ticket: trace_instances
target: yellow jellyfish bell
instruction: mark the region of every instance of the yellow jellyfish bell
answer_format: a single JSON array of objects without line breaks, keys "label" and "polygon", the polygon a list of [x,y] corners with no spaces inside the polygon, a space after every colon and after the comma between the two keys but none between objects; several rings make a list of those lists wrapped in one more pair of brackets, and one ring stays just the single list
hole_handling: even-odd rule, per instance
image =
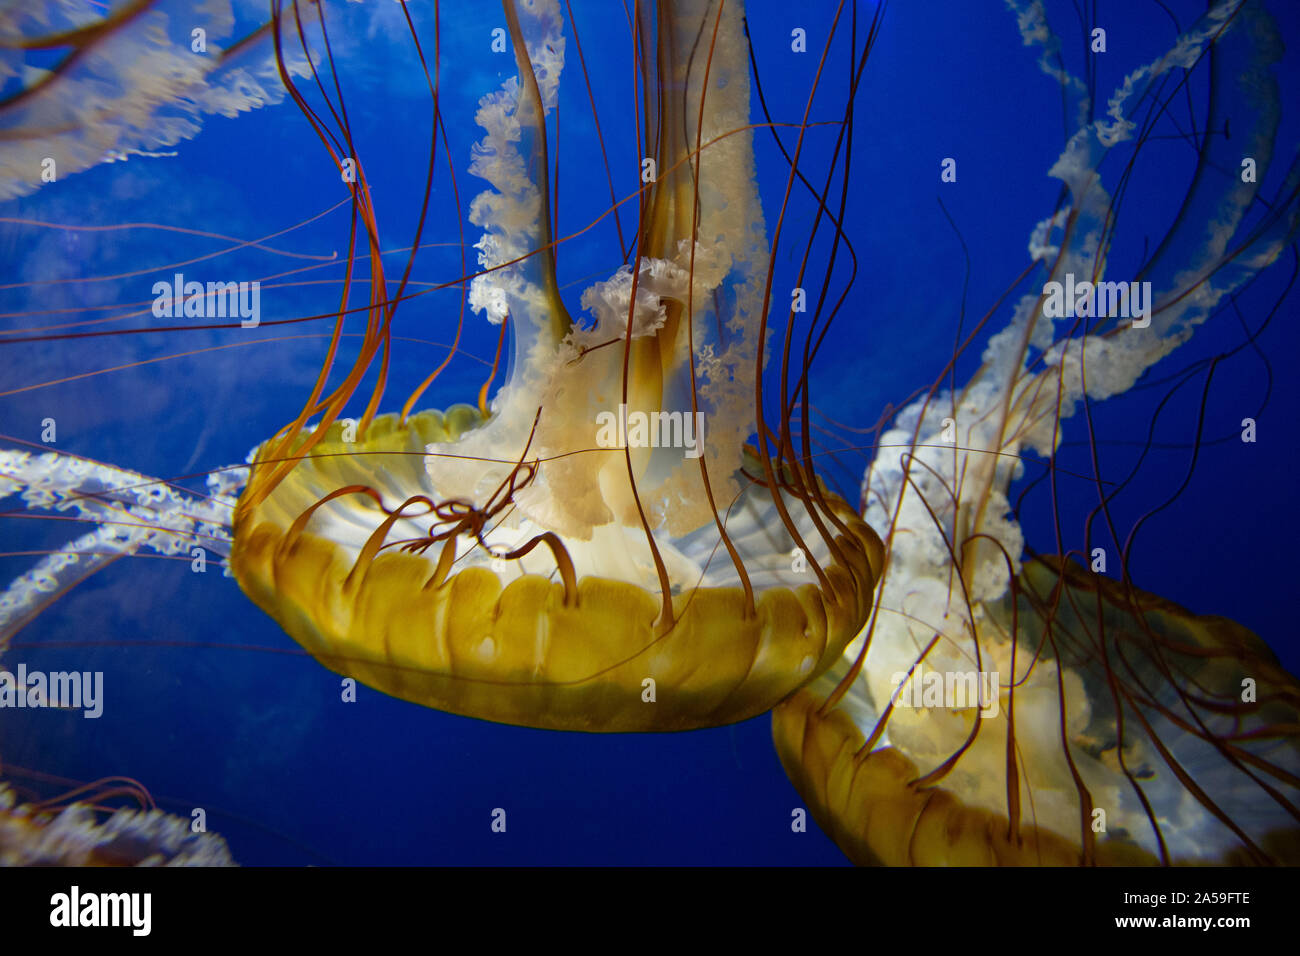
[{"label": "yellow jellyfish bell", "polygon": [[[319,383],[301,417],[260,448],[235,515],[232,569],[243,591],[325,666],[399,698],[464,715],[541,728],[593,731],[667,731],[728,723],[761,714],[833,664],[866,621],[883,553],[880,541],[848,504],[825,488],[789,439],[788,425],[771,432],[762,419],[766,316],[773,300],[768,246],[755,184],[746,46],[740,3],[679,2],[640,7],[635,29],[658,53],[646,59],[640,223],[633,262],[587,290],[581,301],[594,322],[574,322],[557,293],[548,202],[546,115],[554,106],[566,46],[558,3],[505,4],[520,75],[481,101],[478,122],[486,130],[470,170],[493,184],[471,205],[470,220],[485,229],[469,303],[514,334],[511,375],[491,403],[415,413],[377,415],[378,391],[359,424],[338,417],[370,358],[386,346],[384,321],[372,319],[357,368],[331,397]],[[374,230],[362,169],[353,190],[362,218]],[[373,287],[383,289],[382,263],[372,254]]]},{"label": "yellow jellyfish bell", "polygon": [[[1137,865],[1194,861],[1242,865],[1300,861],[1300,831],[1294,817],[1300,745],[1300,687],[1257,636],[1226,618],[1196,615],[1162,598],[1096,576],[1072,561],[1053,558],[1027,562],[1012,599],[999,603],[986,626],[987,632],[1019,635],[1006,643],[984,636],[986,650],[1006,650],[1000,660],[984,662],[1002,676],[993,691],[957,684],[957,708],[942,651],[927,654],[906,670],[870,744],[852,717],[863,701],[827,709],[814,691],[802,690],[774,711],[773,733],[780,758],[814,815],[851,859],[865,865]],[[931,687],[944,696],[928,708]]]}]

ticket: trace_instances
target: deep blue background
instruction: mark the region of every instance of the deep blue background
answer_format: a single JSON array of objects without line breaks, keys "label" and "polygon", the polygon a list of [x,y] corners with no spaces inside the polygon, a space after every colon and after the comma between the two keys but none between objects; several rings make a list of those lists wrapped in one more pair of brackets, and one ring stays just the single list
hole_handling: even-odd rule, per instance
[{"label": "deep blue background", "polygon": [[[357,704],[340,703],[339,678],[310,660],[221,573],[191,574],[187,563],[144,557],[119,563],[78,588],[18,636],[4,666],[104,671],[108,698],[99,721],[49,711],[4,713],[0,749],[13,780],[49,793],[14,767],[83,780],[121,773],[143,781],[163,807],[183,814],[201,806],[241,863],[843,863],[843,856],[821,832],[791,833],[790,812],[802,802],[778,765],[765,716],[733,727],[674,735],[584,736],[498,726],[426,710],[362,688]],[[1061,98],[1001,5],[949,1],[890,6],[859,97],[846,225],[860,262],[856,286],[814,371],[816,404],[835,420],[863,428],[937,375],[952,351],[966,263],[940,197],[970,249],[967,329],[1025,266],[1030,229],[1052,210],[1059,184],[1045,175],[1063,145]],[[156,333],[0,347],[0,393],[143,359],[234,346],[0,397],[0,433],[36,441],[42,417],[57,418],[60,448],[166,478],[234,463],[298,411],[319,366],[328,326],[320,322],[231,332]],[[1293,295],[1258,341],[1216,370],[1204,437],[1227,440],[1204,447],[1185,494],[1144,527],[1131,556],[1136,583],[1199,612],[1228,615],[1260,633],[1296,672],[1300,651],[1292,622],[1297,532],[1294,502],[1297,314]],[[175,159],[109,163],[0,206],[0,216],[73,224],[160,222],[250,239],[288,228],[346,197],[322,147],[291,103],[228,118],[212,117]],[[327,4],[353,132],[367,171],[386,249],[410,244],[428,152],[430,103],[396,4]],[[79,233],[0,222],[0,282],[15,283],[142,271],[138,278],[3,290],[6,329],[78,320],[30,312],[138,302],[146,314],[108,327],[144,327],[151,285],[175,263],[229,244],[150,231]],[[492,4],[443,4],[441,94],[461,215],[439,142],[437,183],[425,241],[413,278],[430,283],[459,274],[459,233],[471,197],[484,187],[467,172],[475,100],[515,72],[511,56],[490,53],[490,29],[505,24]],[[835,7],[750,2],[749,21],[766,97],[777,122],[800,120]],[[635,188],[628,30],[620,5],[573,3],[620,197]],[[560,108],[559,234],[575,232],[610,206],[576,49],[570,45]],[[314,263],[249,249],[182,269],[194,278],[262,278],[264,320],[327,313],[337,305],[341,263],[276,280],[271,276]],[[1175,138],[1153,144],[1131,193],[1111,274],[1162,234],[1185,188],[1192,150]],[[1165,500],[1186,474],[1203,377],[1181,390],[1161,420],[1156,450],[1118,510],[1122,527]],[[401,307],[388,409],[443,358],[458,314],[455,290],[429,293]],[[1097,62],[1100,96],[1173,43],[1173,24],[1153,2],[1099,3],[1110,51]],[[1095,409],[1104,473],[1124,475],[1168,386],[1156,384]],[[560,279],[571,299],[622,261],[610,219],[559,248]],[[346,255],[347,207],[268,244],[297,253]],[[1232,313],[1221,315],[1151,377],[1156,381],[1243,340]],[[805,193],[788,211],[775,288],[788,288],[814,213]],[[812,118],[838,119],[845,87],[848,21],[844,19]],[[768,227],[775,222],[788,173],[767,132],[755,139]],[[476,395],[485,367],[460,359],[420,404],[441,407]],[[54,545],[70,536],[66,525],[0,519],[5,550]],[[1277,300],[1292,268],[1286,260],[1241,298],[1244,319],[1253,329]],[[1080,547],[1091,486],[1061,484],[1064,546]],[[1031,546],[1055,551],[1050,504],[1040,488],[1024,516]],[[820,184],[836,130],[810,130],[800,166]],[[1076,73],[1083,58],[1072,5],[1049,5]],[[1080,419],[1069,423],[1061,468],[1091,472]],[[463,348],[490,359],[496,332],[470,317]],[[1296,116],[1287,112],[1277,154],[1285,165],[1298,142]],[[1245,415],[1261,423],[1255,446],[1235,440]],[[939,184],[939,160],[958,158],[958,183]],[[1282,89],[1297,89],[1296,53],[1286,52]],[[1283,10],[1283,38],[1300,46],[1295,12]],[[492,808],[508,810],[508,833],[490,833]],[[851,472],[830,475],[849,491],[863,464],[846,458]],[[790,52],[792,28],[807,30],[809,53]],[[1170,4],[1187,25],[1203,3]],[[25,558],[0,562],[6,578],[28,566]],[[420,23],[427,53],[434,33],[427,14]],[[388,256],[390,279],[405,260]]]}]

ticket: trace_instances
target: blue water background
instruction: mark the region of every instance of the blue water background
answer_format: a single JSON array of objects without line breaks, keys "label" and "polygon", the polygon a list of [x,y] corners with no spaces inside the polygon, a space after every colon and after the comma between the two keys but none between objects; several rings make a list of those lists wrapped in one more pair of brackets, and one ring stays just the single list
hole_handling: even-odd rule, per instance
[{"label": "blue water background", "polygon": [[[122,774],[142,781],[164,808],[183,815],[200,806],[241,863],[844,863],[841,852],[818,830],[791,832],[791,811],[803,804],[777,762],[766,715],[732,727],[672,735],[574,735],[500,726],[427,710],[362,688],[356,704],[342,704],[338,677],[315,663],[217,571],[193,575],[187,563],[143,557],[118,563],[78,588],[20,634],[4,665],[105,672],[104,716],[8,711],[0,724],[0,752],[6,763],[81,781]],[[818,406],[834,419],[863,428],[937,375],[952,352],[966,263],[940,197],[971,252],[964,321],[969,329],[1024,267],[1030,229],[1052,211],[1060,183],[1045,175],[1063,145],[1062,99],[1000,3],[894,3],[866,71],[858,106],[846,226],[860,262],[856,285],[814,370]],[[1215,370],[1204,437],[1231,439],[1204,447],[1182,497],[1144,525],[1131,557],[1136,583],[1198,612],[1228,615],[1263,635],[1293,672],[1300,670],[1293,612],[1299,523],[1295,513],[1298,311],[1292,295],[1257,342]],[[324,353],[326,322],[263,328],[256,345],[182,358],[0,398],[0,433],[37,441],[43,417],[57,419],[60,448],[160,477],[182,476],[237,462],[299,410]],[[0,215],[79,224],[156,221],[243,237],[263,236],[313,215],[346,195],[320,144],[291,102],[230,118],[214,117],[171,158],[106,164],[0,206]],[[395,4],[330,5],[353,132],[368,173],[386,248],[411,242],[428,151],[429,100]],[[152,232],[75,234],[0,223],[0,281],[8,283],[146,269],[220,248],[222,244]],[[515,72],[512,57],[490,53],[490,31],[504,22],[492,4],[442,4],[442,104],[463,208],[484,184],[467,173],[476,101]],[[748,20],[773,117],[798,122],[835,7],[750,2]],[[248,341],[238,330],[121,336],[0,348],[0,391],[156,356]],[[611,156],[627,170],[633,157],[627,27],[617,4],[574,2]],[[573,46],[562,84],[559,231],[565,235],[597,217],[610,203]],[[1154,144],[1130,196],[1111,275],[1158,239],[1181,198],[1192,150],[1176,138]],[[1203,374],[1172,399],[1140,477],[1118,509],[1122,528],[1172,495],[1187,473]],[[1099,3],[1111,51],[1097,62],[1102,96],[1171,43],[1170,21],[1154,3]],[[1126,474],[1167,386],[1153,386],[1094,409],[1105,472]],[[158,271],[128,281],[4,292],[5,312],[147,301]],[[621,262],[609,220],[559,250],[560,280],[574,308],[581,289]],[[449,343],[458,309],[456,291],[425,294],[400,308],[397,336]],[[384,408],[394,409],[445,353],[438,345],[399,341]],[[329,313],[339,292],[337,283],[263,291],[264,319]],[[1242,342],[1242,326],[1227,312],[1155,372],[1156,380]],[[311,263],[247,251],[183,269],[197,279],[261,276]],[[269,244],[315,255],[346,251],[347,207]],[[767,224],[775,224],[788,173],[767,132],[755,139]],[[455,205],[440,142],[436,190],[425,242],[459,242]],[[777,287],[788,289],[814,212],[804,194],[786,218]],[[484,367],[456,361],[421,404],[441,407],[476,396]],[[837,119],[846,75],[847,21],[842,19],[824,94],[813,103],[813,118]],[[64,525],[7,520],[4,550],[55,545],[71,535]],[[1065,547],[1079,547],[1092,487],[1060,485]],[[1252,329],[1279,297],[1291,270],[1285,262],[1241,297]],[[1297,89],[1300,16],[1282,3],[1283,89]],[[820,185],[836,130],[829,126],[808,132],[801,165]],[[1043,487],[1025,523],[1031,546],[1057,550]],[[459,274],[458,249],[422,253],[414,278],[428,281]],[[1081,418],[1069,423],[1061,468],[1092,472]],[[1075,70],[1082,60],[1078,26],[1069,5],[1050,5]],[[490,358],[496,331],[470,317],[464,349]],[[1285,114],[1277,153],[1285,163],[1300,139],[1294,110]],[[1241,418],[1260,420],[1257,444],[1236,441]],[[958,183],[939,184],[939,160],[958,158]],[[807,30],[809,53],[790,52],[792,28]],[[860,461],[833,477],[848,494]],[[508,832],[493,834],[489,815],[506,809]],[[0,561],[7,578],[27,567],[27,558]],[[1187,24],[1200,4],[1172,5]],[[339,265],[304,275],[337,281]],[[1260,412],[1269,363],[1272,393]],[[390,278],[405,263],[389,256]]]}]

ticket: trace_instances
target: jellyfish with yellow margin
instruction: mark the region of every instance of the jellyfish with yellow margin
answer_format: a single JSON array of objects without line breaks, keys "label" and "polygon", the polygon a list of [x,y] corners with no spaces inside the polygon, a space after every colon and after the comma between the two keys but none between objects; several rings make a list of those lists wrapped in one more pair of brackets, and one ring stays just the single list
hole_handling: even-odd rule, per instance
[{"label": "jellyfish with yellow margin", "polygon": [[[638,8],[637,31],[657,52],[643,63],[645,186],[636,200],[640,214],[633,262],[582,296],[594,322],[573,320],[556,290],[548,200],[546,116],[554,104],[565,48],[558,2],[504,4],[520,74],[481,102],[478,121],[486,132],[471,168],[495,187],[474,200],[470,219],[486,227],[470,303],[512,334],[513,368],[492,403],[413,413],[414,394],[400,414],[378,415],[378,386],[353,436],[338,418],[367,362],[386,348],[387,306],[374,303],[365,347],[347,380],[329,396],[320,381],[300,416],[260,448],[234,517],[232,568],[244,591],[326,666],[400,698],[470,716],[545,728],[597,731],[662,731],[728,723],[760,714],[830,666],[866,621],[881,555],[880,542],[847,504],[825,488],[791,443],[787,422],[776,435],[761,418],[772,279],[752,159],[747,52],[739,3],[676,2]],[[815,584],[789,560],[794,548],[804,554]],[[358,203],[368,202],[363,167],[355,187]],[[758,448],[744,447],[756,429]]]},{"label": "jellyfish with yellow margin", "polygon": [[[1045,284],[1020,299],[1011,323],[991,337],[977,371],[962,388],[946,388],[949,370],[883,434],[863,485],[864,516],[886,538],[887,556],[871,622],[830,671],[774,709],[773,735],[781,760],[820,823],[854,861],[892,865],[1257,864],[1300,862],[1300,684],[1253,633],[1227,619],[1198,615],[1137,588],[1126,573],[1132,537],[1116,534],[1112,487],[1094,459],[1095,518],[1115,536],[1121,580],[1104,577],[1104,547],[1057,557],[1029,554],[1009,489],[1033,460],[1051,462],[1075,409],[1122,393],[1227,302],[1227,297],[1295,240],[1300,166],[1293,160],[1278,195],[1265,198],[1253,178],[1239,174],[1243,152],[1267,167],[1277,122],[1278,85],[1268,75],[1275,31],[1259,4],[1229,0],[1214,5],[1165,56],[1128,74],[1100,119],[1077,107],[1089,88],[1063,71],[1054,73],[1067,93],[1068,114],[1083,117],[1052,172],[1068,188],[1068,199],[1037,227],[1029,245]],[[1052,307],[1052,283],[1116,284],[1107,259],[1122,217],[1098,170],[1107,155],[1131,172],[1153,130],[1147,104],[1170,75],[1208,69],[1210,50],[1215,55],[1207,128],[1226,128],[1225,86],[1247,91],[1249,108],[1233,111],[1234,136],[1204,136],[1189,193],[1165,241],[1144,258],[1137,275],[1155,288],[1148,315],[1121,316],[1113,309],[1077,310],[1073,324]],[[1033,4],[1019,10],[1027,45],[1054,43]],[[1167,253],[1189,239],[1200,244],[1198,259]]]}]

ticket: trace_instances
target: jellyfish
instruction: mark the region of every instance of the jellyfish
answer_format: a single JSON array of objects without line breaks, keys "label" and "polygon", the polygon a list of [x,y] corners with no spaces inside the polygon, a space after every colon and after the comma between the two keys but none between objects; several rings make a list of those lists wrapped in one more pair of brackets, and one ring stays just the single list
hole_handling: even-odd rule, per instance
[{"label": "jellyfish", "polygon": [[52,805],[19,801],[10,785],[0,783],[0,865],[11,866],[229,866],[232,862],[226,842],[217,834],[193,831],[189,821],[153,808],[137,810],[121,808],[103,813],[84,800]]},{"label": "jellyfish", "polygon": [[[783,764],[819,819],[853,861],[894,865],[1293,864],[1300,860],[1300,685],[1257,635],[1226,618],[1196,613],[1137,587],[1128,561],[1146,514],[1126,533],[1118,500],[1131,482],[1102,467],[1103,452],[1094,449],[1084,541],[1056,556],[1032,550],[1021,522],[1031,508],[1011,490],[1028,469],[1046,467],[1059,548],[1071,539],[1061,532],[1066,473],[1054,467],[1063,436],[1102,401],[1124,393],[1204,323],[1226,321],[1237,291],[1287,250],[1297,237],[1300,166],[1292,155],[1275,195],[1241,172],[1243,152],[1268,166],[1277,129],[1279,91],[1268,70],[1277,53],[1274,28],[1259,4],[1224,2],[1184,29],[1169,52],[1127,74],[1100,116],[1089,107],[1090,86],[1061,69],[1053,37],[1035,4],[1018,8],[1027,43],[1040,44],[1078,122],[1051,173],[1065,185],[1063,200],[1033,231],[1028,249],[1042,282],[1020,297],[1006,326],[990,336],[978,368],[960,388],[949,370],[882,433],[862,487],[863,514],[885,539],[887,553],[871,622],[831,670],[773,710],[773,735]],[[1120,200],[1108,188],[1102,164],[1130,175],[1145,160],[1171,74],[1190,84],[1213,58],[1204,127],[1233,133],[1200,138],[1189,192],[1163,242],[1143,251],[1128,287],[1110,254],[1125,223]],[[1149,299],[1127,312],[1096,297],[1121,289]],[[1053,298],[1069,286],[1072,310],[1059,310]]]},{"label": "jellyfish", "polygon": [[[0,15],[0,83],[20,82],[0,103],[5,148],[0,159],[0,200],[25,195],[45,184],[105,162],[128,161],[132,155],[156,158],[176,153],[157,149],[197,135],[207,115],[231,116],[278,102],[283,95],[274,60],[257,54],[265,25],[242,36],[233,36],[236,20],[229,0],[198,5],[129,3],[108,14],[73,0],[9,8]],[[26,51],[57,51],[46,66],[24,60]],[[289,55],[284,67],[293,74],[306,75],[306,63]]]},{"label": "jellyfish", "polygon": [[[345,383],[329,395],[319,381],[301,415],[260,448],[234,516],[231,566],[243,591],[326,666],[400,698],[470,716],[551,729],[663,731],[734,722],[763,712],[830,665],[865,622],[880,552],[878,539],[844,501],[824,486],[791,441],[787,422],[774,429],[763,420],[773,275],[753,171],[747,55],[740,4],[674,2],[639,9],[635,29],[648,50],[644,86],[643,187],[635,198],[638,222],[630,261],[581,294],[587,320],[573,317],[556,288],[546,133],[567,51],[560,5],[504,5],[520,73],[480,102],[472,172],[492,184],[471,203],[469,219],[485,228],[468,300],[514,346],[508,376],[491,402],[414,413],[421,385],[398,414],[378,415],[382,374],[358,424],[337,421],[368,361],[386,351],[392,307],[373,302],[364,346]],[[357,202],[365,202],[366,178],[358,162]],[[798,373],[785,358],[780,384]]]}]

